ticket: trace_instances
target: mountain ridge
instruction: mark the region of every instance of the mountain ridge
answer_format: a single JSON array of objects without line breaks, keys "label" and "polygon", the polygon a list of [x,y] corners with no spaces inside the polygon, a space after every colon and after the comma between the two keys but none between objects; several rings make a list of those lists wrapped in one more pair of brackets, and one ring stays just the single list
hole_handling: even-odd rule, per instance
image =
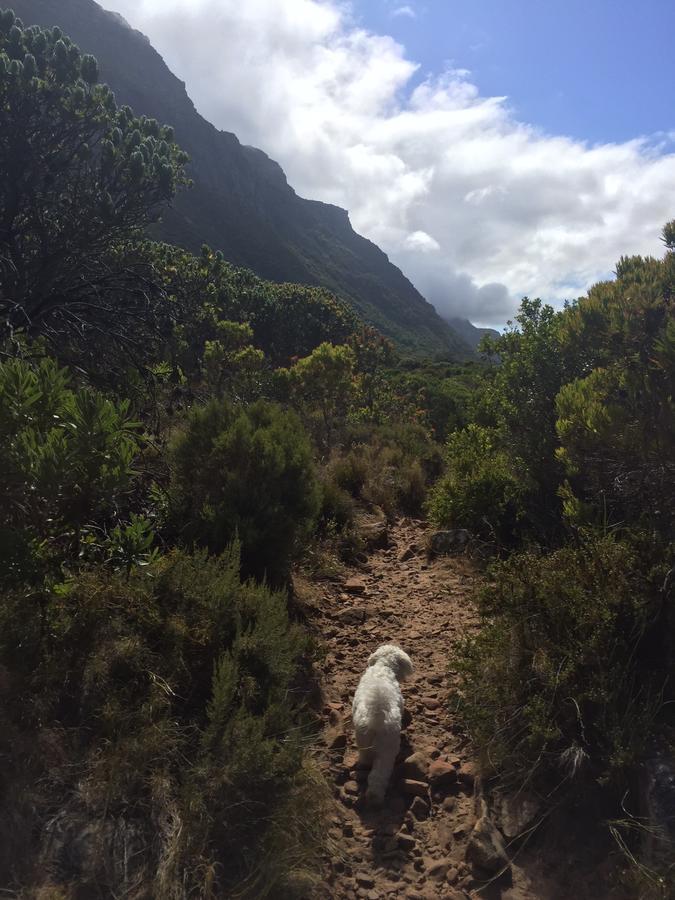
[{"label": "mountain ridge", "polygon": [[111,86],[119,103],[130,105],[135,112],[174,126],[177,141],[190,156],[189,174],[193,182],[191,189],[180,192],[152,235],[196,253],[204,242],[222,251],[228,261],[251,269],[263,278],[283,282],[297,282],[324,286],[347,301],[367,323],[374,325],[408,355],[459,360],[472,358],[474,350],[436,311],[379,247],[353,230],[346,209],[298,196],[288,182],[282,167],[262,150],[242,144],[235,134],[217,129],[199,114],[182,81],[174,75],[146,36],[134,28],[120,14],[103,9],[95,0],[61,0],[57,9],[51,0],[13,0],[12,5],[25,24],[58,25],[86,52],[94,53],[100,63],[101,79]]}]

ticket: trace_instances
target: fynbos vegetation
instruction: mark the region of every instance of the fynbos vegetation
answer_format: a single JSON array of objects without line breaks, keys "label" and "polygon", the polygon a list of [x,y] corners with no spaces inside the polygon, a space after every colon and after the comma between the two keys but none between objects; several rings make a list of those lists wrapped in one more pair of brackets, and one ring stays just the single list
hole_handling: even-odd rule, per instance
[{"label": "fynbos vegetation", "polygon": [[[327,287],[271,283],[204,245],[198,254],[151,239],[152,228],[188,182],[187,161],[170,125],[137,115],[98,81],[98,65],[58,28],[27,27],[7,10],[0,12],[0,457],[0,886],[24,896],[307,896],[326,845],[328,791],[308,750],[318,730],[312,664],[321,653],[294,601],[293,572],[329,577],[382,538],[371,525],[427,515],[438,528],[467,530],[478,560],[491,560],[479,603],[483,623],[478,635],[448,650],[463,676],[457,711],[485,760],[485,773],[511,788],[534,790],[563,804],[592,783],[618,811],[621,798],[635,798],[636,772],[652,747],[675,750],[675,600],[673,512],[675,505],[675,224],[665,225],[663,258],[620,259],[615,277],[560,311],[527,297],[504,335],[484,338],[481,360],[463,364],[409,359]],[[430,344],[449,347],[450,330]],[[419,352],[420,335],[406,342]]]}]

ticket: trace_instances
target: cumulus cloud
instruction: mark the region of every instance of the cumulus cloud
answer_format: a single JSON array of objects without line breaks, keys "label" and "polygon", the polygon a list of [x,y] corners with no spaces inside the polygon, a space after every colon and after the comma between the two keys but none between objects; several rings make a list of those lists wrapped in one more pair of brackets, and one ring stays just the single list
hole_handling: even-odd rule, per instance
[{"label": "cumulus cloud", "polygon": [[243,142],[260,147],[280,162],[298,193],[348,208],[354,228],[380,245],[442,313],[468,317],[477,324],[499,325],[514,312],[520,297],[526,294],[557,302],[580,295],[592,282],[609,275],[621,253],[661,253],[660,229],[675,213],[675,156],[670,135],[594,146],[565,136],[548,134],[514,118],[505,97],[482,96],[466,70],[454,69],[430,75],[419,84],[418,66],[393,38],[363,29],[348,3],[338,0],[106,0],[151,39],[175,73],[185,81],[198,110],[219,127],[236,133]]}]

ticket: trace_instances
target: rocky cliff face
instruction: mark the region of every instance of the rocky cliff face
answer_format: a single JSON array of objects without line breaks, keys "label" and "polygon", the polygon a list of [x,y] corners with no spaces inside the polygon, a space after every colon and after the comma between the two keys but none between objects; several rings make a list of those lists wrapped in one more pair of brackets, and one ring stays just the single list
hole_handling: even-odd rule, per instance
[{"label": "rocky cliff face", "polygon": [[26,24],[59,25],[83,50],[94,54],[99,61],[102,79],[114,89],[118,103],[130,105],[135,111],[174,126],[178,143],[191,155],[190,175],[194,183],[192,189],[182,192],[157,228],[156,237],[195,251],[204,243],[222,251],[228,261],[250,268],[267,279],[323,285],[346,299],[365,320],[393,339],[404,353],[454,359],[471,357],[472,349],[435,310],[378,247],[352,230],[347,212],[331,205],[300,198],[289,185],[281,167],[258,149],[242,145],[234,134],[219,131],[198,114],[183,85],[171,72],[145,36],[131,28],[119,14],[107,12],[92,0],[6,0]]}]

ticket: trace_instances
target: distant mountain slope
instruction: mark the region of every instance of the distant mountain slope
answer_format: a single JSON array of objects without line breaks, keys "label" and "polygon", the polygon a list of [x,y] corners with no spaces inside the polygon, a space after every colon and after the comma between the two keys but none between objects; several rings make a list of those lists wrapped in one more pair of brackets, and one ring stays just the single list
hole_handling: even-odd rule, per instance
[{"label": "distant mountain slope", "polygon": [[446,319],[449,324],[471,349],[476,350],[482,338],[486,336],[495,337],[499,337],[499,332],[494,329],[477,327],[467,320],[454,317],[450,317]]},{"label": "distant mountain slope", "polygon": [[280,166],[259,150],[242,145],[234,134],[219,131],[197,113],[182,83],[170,71],[144,35],[130,28],[121,16],[107,12],[91,0],[5,0],[26,24],[59,25],[84,51],[93,53],[99,60],[102,79],[112,87],[119,103],[130,105],[135,111],[174,126],[178,143],[190,154],[193,189],[181,193],[156,230],[156,236],[196,252],[204,242],[223,252],[227,260],[250,268],[267,279],[323,285],[350,302],[362,318],[393,339],[405,353],[455,359],[469,358],[473,352],[377,246],[353,231],[346,211],[335,206],[299,198],[289,185]]}]

